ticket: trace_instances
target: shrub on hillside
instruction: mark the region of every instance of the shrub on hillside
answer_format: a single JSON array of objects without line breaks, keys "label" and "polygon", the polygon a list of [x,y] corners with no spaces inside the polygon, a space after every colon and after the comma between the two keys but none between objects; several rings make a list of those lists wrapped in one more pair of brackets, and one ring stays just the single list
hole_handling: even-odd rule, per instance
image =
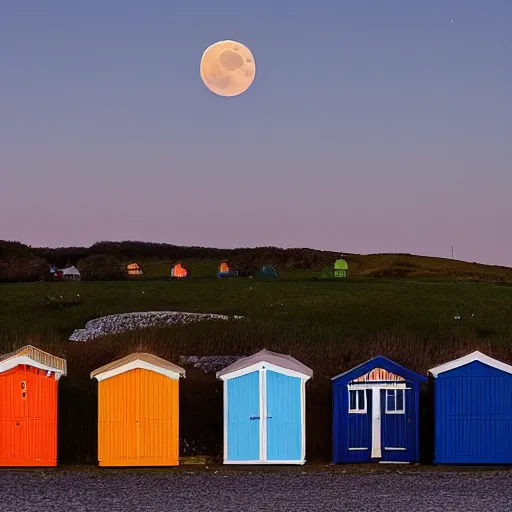
[{"label": "shrub on hillside", "polygon": [[123,266],[120,260],[116,256],[105,254],[98,254],[89,256],[80,260],[77,265],[82,277],[82,280],[99,281],[106,281],[119,280],[125,277]]},{"label": "shrub on hillside", "polygon": [[0,282],[38,281],[44,279],[47,271],[47,261],[44,259],[33,254],[28,246],[15,242],[0,241]]}]

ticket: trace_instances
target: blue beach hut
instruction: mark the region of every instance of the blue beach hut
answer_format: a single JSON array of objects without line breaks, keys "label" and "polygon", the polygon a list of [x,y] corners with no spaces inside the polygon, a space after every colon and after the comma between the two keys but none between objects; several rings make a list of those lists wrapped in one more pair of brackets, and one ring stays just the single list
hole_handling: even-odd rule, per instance
[{"label": "blue beach hut", "polygon": [[434,463],[439,464],[512,464],[512,366],[477,351],[466,356],[438,366],[429,371],[434,379],[434,401],[435,440]]},{"label": "blue beach hut", "polygon": [[305,384],[313,375],[312,370],[291,356],[279,354],[265,349],[253,355],[243,358],[217,373],[217,378],[223,380],[224,396],[224,464],[305,464]]},{"label": "blue beach hut", "polygon": [[419,442],[418,427],[419,405],[419,390],[420,384],[427,381],[426,377],[413,372],[382,356],[378,356],[350,370],[332,378],[333,392],[333,463],[388,462],[404,463],[419,461]]}]

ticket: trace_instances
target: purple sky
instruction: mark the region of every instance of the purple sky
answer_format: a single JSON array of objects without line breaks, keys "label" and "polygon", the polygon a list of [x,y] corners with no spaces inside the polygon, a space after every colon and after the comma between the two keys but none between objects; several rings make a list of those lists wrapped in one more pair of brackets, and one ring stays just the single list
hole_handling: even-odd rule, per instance
[{"label": "purple sky", "polygon": [[[457,258],[512,266],[512,0],[349,1],[337,0],[279,2],[275,0],[181,0],[165,2],[158,0],[2,0],[0,9],[0,237],[39,246],[90,245],[96,241],[126,239],[224,247],[268,245],[310,247],[351,252],[406,252],[450,257],[452,244]],[[221,39],[238,39],[254,52],[257,69],[255,82],[246,94],[233,98],[220,98],[208,91],[199,78],[199,62],[204,48]]]}]

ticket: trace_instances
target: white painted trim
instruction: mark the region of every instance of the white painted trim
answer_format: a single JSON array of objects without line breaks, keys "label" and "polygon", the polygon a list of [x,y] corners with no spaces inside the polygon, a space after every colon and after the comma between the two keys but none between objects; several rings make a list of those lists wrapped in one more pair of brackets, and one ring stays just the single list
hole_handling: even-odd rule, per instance
[{"label": "white painted trim", "polygon": [[348,384],[347,388],[351,390],[362,389],[372,389],[376,388],[383,389],[412,389],[411,387],[407,388],[405,383],[390,384],[376,383],[374,384]]},{"label": "white painted trim", "polygon": [[229,380],[233,378],[239,377],[265,368],[271,371],[292,377],[296,377],[302,379],[309,380],[310,377],[300,372],[295,371],[284,368],[264,361],[259,362],[251,365],[220,377],[221,380]]},{"label": "white painted trim", "polygon": [[136,369],[144,369],[158,373],[168,377],[177,381],[180,377],[180,373],[173,371],[138,359],[118,367],[111,370],[108,370],[99,374],[94,377],[100,382],[104,380],[108,379],[126,372]]},{"label": "white painted trim", "polygon": [[367,451],[368,449],[369,448],[359,447],[361,448],[355,447],[349,447],[348,450],[351,451]]},{"label": "white painted trim", "polygon": [[371,458],[382,458],[381,441],[381,410],[380,389],[375,387],[372,391],[372,443]]},{"label": "white painted trim", "polygon": [[408,461],[390,461],[382,460],[378,462],[381,464],[410,464],[410,462]]},{"label": "white painted trim", "polygon": [[473,362],[477,361],[489,366],[510,374],[512,374],[512,366],[488,356],[478,351],[472,353],[465,356],[443,364],[430,369],[429,372],[435,377],[442,373],[452,370]]},{"label": "white painted trim", "polygon": [[[360,391],[364,391],[363,397],[364,395],[364,408],[362,409],[359,408],[359,393],[357,393],[358,389],[348,389],[348,400],[349,408],[348,410],[349,414],[367,414],[367,398],[366,393],[364,389],[360,389]],[[350,408],[351,400],[350,393],[352,392],[356,392],[356,409],[352,409]]]},{"label": "white painted trim", "polygon": [[278,460],[279,461],[270,460],[262,461],[258,460],[248,461],[238,461],[224,460],[224,465],[304,465],[306,461],[304,460],[288,460],[284,461]]},{"label": "white painted trim", "polygon": [[406,448],[402,447],[384,447],[384,450],[393,451],[391,450],[400,451],[406,451]]},{"label": "white painted trim", "polygon": [[259,383],[260,405],[260,459],[262,462],[266,461],[268,457],[267,448],[267,391],[266,370],[260,368],[259,375]]},{"label": "white painted trim", "polygon": [[44,364],[37,361],[25,355],[21,356],[17,356],[6,360],[0,363],[0,373],[2,373],[12,369],[19,365],[25,365],[29,366],[54,373],[56,381],[65,373],[63,371]]},{"label": "white painted trim", "polygon": [[391,415],[395,414],[396,415],[405,415],[406,408],[405,401],[406,397],[405,390],[401,390],[403,391],[403,408],[401,409],[396,409],[397,400],[397,396],[396,389],[394,390],[395,400],[395,410],[388,410],[388,397],[387,393],[391,390],[386,390],[385,395],[385,413]]},{"label": "white painted trim", "polygon": [[223,448],[224,456],[225,461],[228,457],[228,413],[228,382],[224,381],[223,384],[223,395],[224,403],[223,405],[224,409],[223,413],[224,421],[224,430],[223,428],[224,444]]}]

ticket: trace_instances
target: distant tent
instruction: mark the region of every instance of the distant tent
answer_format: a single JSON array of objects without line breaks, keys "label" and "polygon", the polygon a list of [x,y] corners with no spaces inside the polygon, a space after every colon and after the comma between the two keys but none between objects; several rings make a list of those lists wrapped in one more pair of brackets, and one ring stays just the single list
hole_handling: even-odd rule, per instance
[{"label": "distant tent", "polygon": [[335,261],[334,266],[334,278],[342,278],[347,277],[348,270],[348,266],[346,261],[342,259],[339,259]]},{"label": "distant tent", "polygon": [[319,278],[322,279],[332,279],[334,276],[334,272],[333,267],[325,267],[321,270]]},{"label": "distant tent", "polygon": [[217,275],[219,278],[226,277],[233,277],[238,275],[238,274],[235,270],[231,270],[227,262],[223,261],[220,265]]},{"label": "distant tent", "polygon": [[177,263],[172,267],[171,272],[171,280],[179,280],[186,279],[188,276],[188,271],[180,264],[182,263]]},{"label": "distant tent", "polygon": [[274,279],[278,277],[278,275],[276,271],[272,265],[264,265],[260,270],[257,277],[269,279]]},{"label": "distant tent", "polygon": [[138,276],[143,274],[141,267],[135,262],[132,263],[127,265],[127,272],[128,276]]},{"label": "distant tent", "polygon": [[79,281],[81,280],[81,275],[78,269],[74,266],[70,266],[70,267],[63,269],[62,270],[62,280]]}]

